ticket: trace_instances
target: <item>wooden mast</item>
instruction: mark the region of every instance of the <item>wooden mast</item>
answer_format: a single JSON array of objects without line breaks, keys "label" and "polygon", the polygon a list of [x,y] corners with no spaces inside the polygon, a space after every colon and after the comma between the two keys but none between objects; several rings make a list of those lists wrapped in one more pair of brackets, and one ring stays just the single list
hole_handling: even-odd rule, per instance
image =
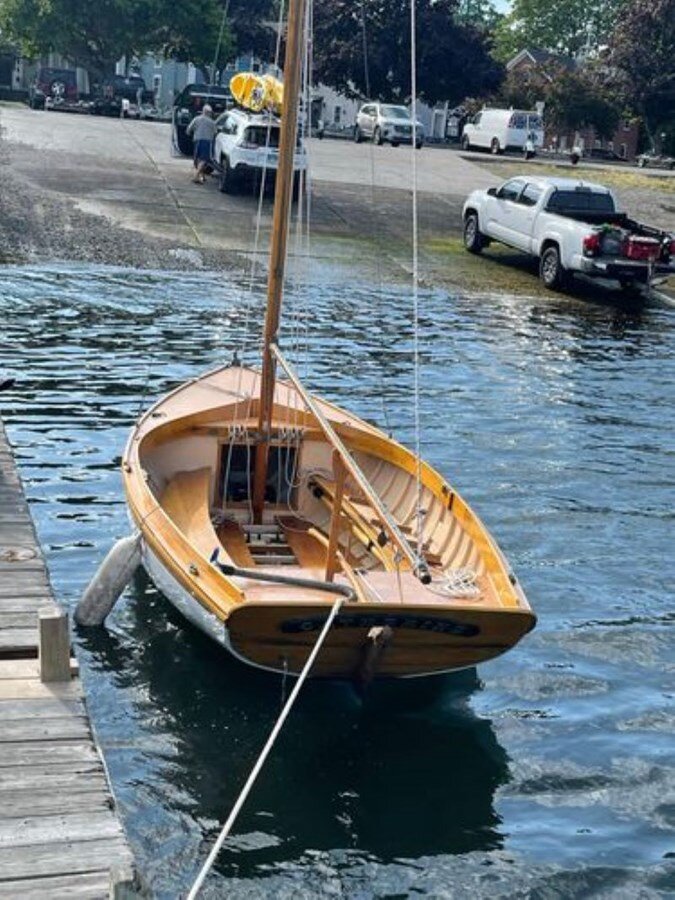
[{"label": "wooden mast", "polygon": [[275,360],[270,348],[276,341],[279,326],[293,185],[294,163],[297,133],[298,101],[301,80],[302,42],[306,0],[290,0],[288,13],[287,40],[284,67],[284,96],[280,133],[279,160],[276,180],[265,325],[264,329],[258,433],[255,459],[253,499],[253,516],[256,523],[261,523],[265,499],[275,382]]}]

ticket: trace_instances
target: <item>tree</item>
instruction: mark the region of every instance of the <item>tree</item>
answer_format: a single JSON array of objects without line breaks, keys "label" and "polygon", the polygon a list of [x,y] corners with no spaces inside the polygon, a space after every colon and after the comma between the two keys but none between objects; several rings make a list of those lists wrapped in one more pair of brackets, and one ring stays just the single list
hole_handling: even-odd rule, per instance
[{"label": "tree", "polygon": [[496,27],[503,17],[501,13],[497,10],[492,0],[459,0],[456,19],[459,23],[472,25],[490,32],[494,31]]},{"label": "tree", "polygon": [[191,0],[190,5],[164,0],[34,0],[0,0],[0,29],[19,43],[24,53],[32,57],[55,51],[87,69],[95,78],[109,74],[120,57],[138,55],[149,51],[191,60],[198,65],[212,62],[221,25],[222,8],[217,0]]},{"label": "tree", "polygon": [[608,61],[611,80],[637,114],[642,118],[651,144],[655,145],[655,134],[664,130],[668,134],[675,131],[675,0],[633,0],[618,23],[611,38]]},{"label": "tree", "polygon": [[[316,78],[349,96],[408,103],[411,95],[410,48],[410,0],[316,0],[314,19],[314,57]],[[417,80],[418,96],[431,104],[445,99],[457,104],[469,92],[489,92],[496,89],[504,72],[489,55],[490,43],[484,31],[474,26],[460,25],[455,21],[458,0],[420,0],[417,4]]]},{"label": "tree", "polygon": [[592,65],[587,65],[582,69],[571,69],[559,62],[550,61],[544,66],[533,66],[525,71],[509,72],[502,86],[500,98],[504,104],[522,109],[534,109],[537,101],[544,101],[547,126],[566,131],[575,131],[592,126],[599,137],[610,139],[616,130],[621,117],[621,108],[604,84],[602,70]]},{"label": "tree", "polygon": [[575,55],[586,48],[594,50],[607,41],[622,9],[630,4],[633,0],[513,0],[511,11],[498,24],[495,35],[495,56],[505,62],[525,48],[534,48],[571,56]]}]

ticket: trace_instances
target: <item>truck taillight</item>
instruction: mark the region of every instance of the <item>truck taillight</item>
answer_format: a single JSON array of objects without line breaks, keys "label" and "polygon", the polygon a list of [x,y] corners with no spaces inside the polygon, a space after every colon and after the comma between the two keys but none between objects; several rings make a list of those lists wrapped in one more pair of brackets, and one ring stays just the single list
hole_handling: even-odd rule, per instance
[{"label": "truck taillight", "polygon": [[600,235],[597,233],[592,233],[587,235],[583,239],[583,252],[585,256],[597,256],[600,252],[601,246]]}]

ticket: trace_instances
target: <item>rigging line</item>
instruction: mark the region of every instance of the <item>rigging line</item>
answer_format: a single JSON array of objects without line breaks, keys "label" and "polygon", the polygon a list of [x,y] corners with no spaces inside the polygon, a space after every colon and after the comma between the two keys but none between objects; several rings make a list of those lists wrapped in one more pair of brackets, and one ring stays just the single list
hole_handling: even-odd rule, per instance
[{"label": "rigging line", "polygon": [[[374,220],[376,252],[375,263],[379,295],[382,295],[383,284],[382,271],[383,244],[380,218],[376,210],[375,197],[375,144],[371,141],[369,150],[371,206]],[[364,0],[361,0],[361,17],[364,70],[367,97],[370,101],[370,79],[366,21]],[[384,369],[382,355],[378,352],[375,357],[380,379],[380,387],[379,394],[385,426],[388,433],[392,434],[385,398],[385,386]]]},{"label": "rigging line", "polygon": [[[314,7],[313,0],[308,0],[308,10],[306,42],[307,46],[306,71],[306,107],[307,135],[311,138],[312,94],[312,86],[314,82]],[[311,161],[308,157],[308,164],[305,177],[306,225],[306,249],[308,270],[311,270],[311,246],[312,182]],[[308,298],[305,292],[302,300],[301,309],[300,336],[304,338],[305,376],[309,371],[309,315]],[[300,348],[298,354],[298,364],[300,365]]]},{"label": "rigging line", "polygon": [[230,0],[226,0],[225,6],[224,6],[220,29],[212,66],[211,74],[212,80],[216,78],[215,77],[217,63],[220,53],[224,31],[230,4]]},{"label": "rigging line", "polygon": [[273,746],[275,741],[283,726],[326,638],[336,616],[345,601],[345,597],[339,597],[334,603],[318,638],[288,699],[252,771],[214,845],[188,895],[186,900],[195,900],[200,889],[250,792]]},{"label": "rigging line", "polygon": [[[251,314],[253,305],[253,293],[259,249],[262,215],[262,208],[266,181],[267,167],[267,153],[269,149],[272,123],[270,117],[267,124],[265,161],[259,191],[254,242],[245,307],[242,347],[242,362],[250,346],[255,349],[256,339],[253,334],[249,334]],[[279,64],[285,7],[285,0],[281,0],[279,7],[279,14],[274,62],[277,74],[279,70]],[[243,365],[239,370],[237,393],[241,393],[241,383],[243,375]],[[239,402],[237,398],[234,413],[234,421],[237,421],[239,409]]]},{"label": "rigging line", "polygon": [[417,60],[416,29],[416,0],[410,0],[411,81],[412,144],[411,148],[412,170],[412,277],[413,299],[413,364],[414,368],[413,385],[414,420],[414,431],[416,466],[417,508],[416,512],[417,524],[417,551],[418,563],[423,560],[422,536],[423,523],[422,518],[422,475],[420,437],[420,394],[419,371],[419,253],[418,208],[417,157],[417,81],[416,64]]},{"label": "rigging line", "polygon": [[[306,260],[303,255],[304,209],[303,195],[306,184],[306,171],[295,172],[294,166],[294,185],[297,185],[297,198],[295,218],[294,251],[295,273],[304,272],[304,280],[306,283]],[[302,73],[302,100],[303,114],[300,118],[299,125],[299,145],[305,147],[307,132],[308,89],[308,73],[309,45],[308,36],[310,7],[308,2],[305,9]],[[290,317],[291,347],[295,355],[299,355],[300,341],[301,311],[303,304],[303,299],[306,288],[300,290],[290,297]]]}]

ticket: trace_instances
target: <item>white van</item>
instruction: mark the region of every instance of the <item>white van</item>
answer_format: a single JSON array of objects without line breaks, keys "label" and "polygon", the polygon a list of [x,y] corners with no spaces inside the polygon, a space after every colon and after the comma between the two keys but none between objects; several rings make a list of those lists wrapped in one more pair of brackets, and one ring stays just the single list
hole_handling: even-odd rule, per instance
[{"label": "white van", "polygon": [[544,128],[542,118],[536,111],[526,111],[510,109],[486,108],[476,115],[472,121],[464,126],[462,141],[462,149],[469,150],[474,148],[487,149],[494,154],[498,154],[507,149],[523,150],[529,134],[532,138],[535,149],[544,146]]}]

